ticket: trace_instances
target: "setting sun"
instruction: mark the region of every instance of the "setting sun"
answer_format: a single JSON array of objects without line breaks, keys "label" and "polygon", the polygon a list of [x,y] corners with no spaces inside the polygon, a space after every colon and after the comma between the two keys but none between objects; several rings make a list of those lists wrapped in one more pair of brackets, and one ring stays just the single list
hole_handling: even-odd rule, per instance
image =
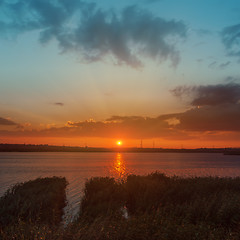
[{"label": "setting sun", "polygon": [[122,141],[117,141],[117,145],[119,146],[122,145]]}]

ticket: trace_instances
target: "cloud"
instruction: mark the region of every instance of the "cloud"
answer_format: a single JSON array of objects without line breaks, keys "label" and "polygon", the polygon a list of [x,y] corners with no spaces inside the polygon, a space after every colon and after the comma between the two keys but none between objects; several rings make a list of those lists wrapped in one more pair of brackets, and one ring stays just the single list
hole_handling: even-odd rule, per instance
[{"label": "cloud", "polygon": [[214,69],[218,68],[218,69],[222,70],[228,67],[231,63],[230,61],[225,62],[220,64],[217,63],[217,61],[215,61],[211,62],[208,66],[210,68]]},{"label": "cloud", "polygon": [[114,13],[109,14],[99,10],[92,13],[82,20],[82,24],[76,29],[74,41],[70,43],[74,48],[84,52],[85,56],[89,61],[93,61],[102,59],[109,54],[114,56],[117,64],[126,64],[135,68],[141,67],[143,64],[140,57],[146,57],[160,61],[170,60],[175,67],[179,61],[179,55],[174,46],[172,38],[181,37],[185,37],[186,33],[186,28],[184,24],[173,20],[167,21],[159,17],[155,17],[145,10],[141,10],[134,6],[132,6],[124,9],[119,17]]},{"label": "cloud", "polygon": [[212,62],[207,66],[210,68],[214,68],[216,65],[217,63],[218,62],[214,61]]},{"label": "cloud", "polygon": [[77,122],[73,122],[69,121],[66,126],[62,130],[66,130],[72,133],[78,134],[82,136],[101,137],[112,137],[135,138],[147,138],[166,135],[166,132],[169,132],[168,127],[168,123],[164,121],[160,121],[154,118],[147,118],[140,116],[114,116],[104,121],[99,121],[97,122],[91,119],[92,120]]},{"label": "cloud", "polygon": [[171,119],[169,123],[167,119],[145,117],[139,116],[115,116],[112,118],[110,118],[104,121],[96,121],[92,120],[82,121],[77,122],[69,121],[62,127],[51,126],[47,128],[41,130],[27,129],[23,129],[16,131],[0,131],[1,136],[6,137],[6,136],[17,137],[58,137],[62,138],[67,137],[92,137],[113,138],[136,139],[159,138],[180,140],[189,139],[193,139],[189,134],[177,129],[172,128],[177,125]]},{"label": "cloud", "polygon": [[187,131],[209,132],[220,131],[240,131],[240,124],[239,126],[240,118],[240,104],[223,104],[225,105],[211,106],[206,106],[199,108],[194,108],[180,114],[172,115],[177,119],[181,122],[174,127],[177,129]]},{"label": "cloud", "polygon": [[229,61],[226,62],[219,65],[220,70],[221,69],[224,69],[230,65],[232,63]]},{"label": "cloud", "polygon": [[228,76],[225,78],[225,82],[232,83],[236,82],[240,82],[240,81],[239,77]]},{"label": "cloud", "polygon": [[0,117],[0,125],[18,125],[16,123],[8,119]]},{"label": "cloud", "polygon": [[192,98],[191,103],[192,106],[214,106],[224,104],[236,104],[239,102],[240,98],[240,84],[234,83],[230,83],[226,84],[209,85],[205,86],[180,86],[170,91],[176,96],[179,97],[189,96],[188,97]]},{"label": "cloud", "polygon": [[54,102],[54,105],[59,106],[64,106],[64,103],[60,102],[56,102],[55,104]]},{"label": "cloud", "polygon": [[230,135],[233,133],[240,134],[240,84],[235,83],[195,86],[179,86],[172,90],[173,94],[178,97],[188,97],[190,100],[191,109],[178,113],[164,114],[157,117],[133,116],[113,116],[102,121],[96,121],[92,119],[84,121],[69,121],[62,127],[51,125],[41,130],[31,129],[23,126],[21,131],[2,131],[1,135],[40,137],[92,137],[136,139],[153,138],[160,138],[170,140],[184,140],[195,139],[206,134],[217,135],[229,133]]},{"label": "cloud", "polygon": [[177,129],[187,131],[193,131],[204,132],[208,131],[212,132],[217,131],[240,131],[240,84],[234,83],[230,83],[226,84],[222,84],[201,86],[179,86],[172,90],[172,93],[176,96],[181,98],[186,97],[191,98],[190,103],[193,108],[182,113],[172,114],[171,117],[179,120],[179,124],[174,127]]},{"label": "cloud", "polygon": [[240,103],[224,103],[226,104],[210,105],[200,107],[193,107],[193,108],[183,112],[161,115],[157,117],[129,116],[113,116],[103,121],[94,121],[93,119],[75,122],[73,121],[68,121],[63,127],[49,126],[42,130],[37,130],[24,128],[19,131],[0,131],[1,136],[30,137],[57,137],[61,138],[66,137],[95,137],[112,138],[135,139],[160,138],[168,140],[181,140],[198,139],[200,136],[209,135],[209,134],[213,136],[225,133],[225,134],[240,133]]},{"label": "cloud", "polygon": [[222,38],[222,41],[229,55],[234,56],[240,57],[240,24],[235,24],[237,25],[234,25],[224,28],[221,34]]},{"label": "cloud", "polygon": [[171,20],[166,20],[160,17],[155,16],[148,11],[139,9],[137,6],[131,6],[126,8],[119,13],[112,11],[104,11],[97,8],[96,4],[75,0],[70,1],[64,0],[17,0],[13,2],[5,1],[2,1],[2,11],[4,16],[0,20],[0,29],[1,33],[12,33],[19,34],[28,31],[39,30],[39,39],[42,44],[48,43],[51,39],[55,39],[64,53],[71,51],[78,52],[82,60],[89,62],[99,61],[104,60],[110,56],[114,59],[115,63],[119,65],[125,64],[134,68],[139,68],[143,66],[142,59],[149,58],[160,62],[170,60],[173,66],[177,65],[180,59],[179,53],[175,47],[177,40],[185,38],[187,30],[185,24],[179,21]]},{"label": "cloud", "polygon": [[0,21],[1,31],[7,33],[16,33],[14,34],[22,33],[27,31],[40,30],[40,39],[42,42],[46,41],[55,36],[63,31],[64,24],[68,22],[76,11],[77,9],[84,8],[85,6],[82,1],[74,0],[69,1],[65,0],[55,0],[57,1],[49,0],[18,0],[10,2],[6,0],[2,0],[1,8],[2,12]]},{"label": "cloud", "polygon": [[240,132],[240,104],[225,104],[225,105],[197,107],[191,109],[184,112],[162,115],[154,118],[139,116],[114,116],[104,121],[96,121],[92,120],[75,122],[69,120],[64,127],[51,126],[42,130],[27,130],[27,129],[19,131],[1,131],[2,136],[6,136],[45,137],[95,137],[112,138],[135,139],[160,138],[170,140],[182,140],[197,139],[200,135],[209,134],[215,135],[220,133],[227,132],[231,133],[236,132]]}]

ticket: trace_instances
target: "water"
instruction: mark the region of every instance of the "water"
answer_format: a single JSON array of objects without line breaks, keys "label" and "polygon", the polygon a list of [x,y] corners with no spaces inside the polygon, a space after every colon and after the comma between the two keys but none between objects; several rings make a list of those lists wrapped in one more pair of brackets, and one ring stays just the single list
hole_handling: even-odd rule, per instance
[{"label": "water", "polygon": [[82,153],[78,152],[74,153],[63,153],[58,152],[54,153],[0,153],[0,195],[1,197],[8,188],[17,183],[35,179],[39,177],[64,176],[69,183],[67,190],[67,195],[68,205],[65,209],[68,217],[76,214],[78,210],[84,184],[87,178],[98,176],[111,176],[117,178],[123,178],[130,174],[147,174],[156,171],[162,172],[169,176],[176,175],[185,177],[192,176],[210,176],[233,177],[240,176],[240,156],[227,155],[211,153]]}]

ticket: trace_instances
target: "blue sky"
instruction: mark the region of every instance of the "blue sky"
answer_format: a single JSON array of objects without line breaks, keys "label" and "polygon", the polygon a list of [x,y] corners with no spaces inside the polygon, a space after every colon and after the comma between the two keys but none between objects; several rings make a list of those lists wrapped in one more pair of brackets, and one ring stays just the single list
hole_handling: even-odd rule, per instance
[{"label": "blue sky", "polygon": [[[174,0],[97,1],[59,0],[50,1],[44,0],[0,0],[0,128],[7,137],[20,131],[29,134],[29,131],[44,131],[48,129],[61,129],[68,126],[68,121],[78,124],[90,119],[102,123],[113,116],[125,117],[134,116],[156,119],[160,116],[168,114],[185,113],[190,110],[197,112],[196,107],[208,109],[207,114],[219,111],[226,108],[226,104],[232,104],[227,108],[235,110],[229,114],[236,120],[239,116],[239,92],[234,91],[240,86],[239,70],[240,58],[240,2],[236,0],[223,1],[217,0],[205,1],[184,0],[180,1]],[[193,136],[192,130],[203,133],[211,131],[225,132],[230,130],[226,125],[231,123],[222,121],[222,126],[215,130],[207,123],[204,129],[181,129],[185,134]],[[148,138],[167,138],[159,129],[159,134],[142,136]],[[194,100],[205,97],[204,105],[196,106],[192,104]],[[171,117],[178,120],[176,126],[184,125],[178,114]],[[219,105],[207,103],[214,97],[219,101]],[[231,134],[238,134],[238,128],[231,129]],[[76,136],[83,137],[81,132],[78,128]],[[169,125],[165,128],[172,129],[174,125]],[[103,137],[100,133],[93,137]],[[134,139],[133,135],[125,137]],[[6,124],[7,120],[14,124]],[[180,90],[176,95],[176,89]]]}]

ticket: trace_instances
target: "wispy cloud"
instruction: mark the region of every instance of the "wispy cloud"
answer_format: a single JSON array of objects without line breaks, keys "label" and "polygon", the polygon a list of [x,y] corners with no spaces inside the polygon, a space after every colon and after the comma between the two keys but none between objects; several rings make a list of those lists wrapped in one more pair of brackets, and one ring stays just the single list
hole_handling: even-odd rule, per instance
[{"label": "wispy cloud", "polygon": [[18,125],[16,123],[8,119],[0,117],[0,125]]},{"label": "wispy cloud", "polygon": [[219,64],[217,61],[215,61],[211,62],[208,66],[208,68],[214,69],[218,69],[223,70],[229,66],[230,66],[231,62],[230,61],[224,62]]},{"label": "wispy cloud", "polygon": [[219,69],[224,69],[230,65],[232,63],[229,61],[226,62],[219,65]]},{"label": "wispy cloud", "polygon": [[110,56],[113,57],[115,64],[121,65],[124,64],[136,68],[142,67],[144,63],[142,59],[149,58],[160,62],[170,60],[173,66],[177,65],[180,59],[179,53],[175,47],[176,39],[186,38],[187,29],[183,22],[172,20],[166,20],[160,17],[155,16],[151,13],[145,10],[140,9],[136,6],[131,6],[126,8],[120,12],[110,11],[105,11],[98,9],[97,4],[74,0],[70,1],[64,0],[58,0],[54,1],[48,0],[18,0],[11,2],[4,0],[1,3],[2,12],[4,16],[0,20],[0,32],[3,34],[12,33],[19,34],[26,31],[39,30],[39,41],[44,44],[48,43],[51,39],[55,39],[64,53],[71,51],[78,52],[81,59],[88,62],[100,61]]},{"label": "wispy cloud", "polygon": [[54,105],[62,107],[63,105],[64,107],[64,103],[60,102],[55,102]]},{"label": "wispy cloud", "polygon": [[208,66],[209,68],[213,68],[216,67],[217,63],[218,62],[215,61],[211,62]]},{"label": "wispy cloud", "polygon": [[236,25],[229,26],[223,29],[222,33],[221,34],[223,43],[229,55],[234,56],[240,57],[240,24],[236,24]]}]

